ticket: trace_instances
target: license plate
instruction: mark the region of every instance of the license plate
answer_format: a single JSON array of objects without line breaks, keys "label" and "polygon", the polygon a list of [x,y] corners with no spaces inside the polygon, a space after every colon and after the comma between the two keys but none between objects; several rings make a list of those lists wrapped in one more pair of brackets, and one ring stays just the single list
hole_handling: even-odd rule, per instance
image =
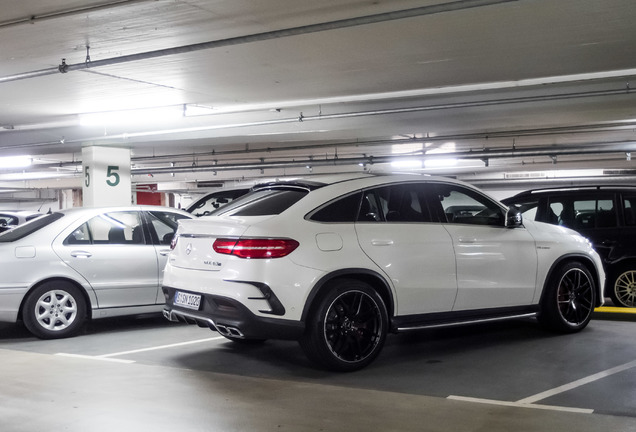
[{"label": "license plate", "polygon": [[174,305],[176,305],[187,308],[196,310],[200,309],[201,295],[191,294],[177,291],[174,298]]}]

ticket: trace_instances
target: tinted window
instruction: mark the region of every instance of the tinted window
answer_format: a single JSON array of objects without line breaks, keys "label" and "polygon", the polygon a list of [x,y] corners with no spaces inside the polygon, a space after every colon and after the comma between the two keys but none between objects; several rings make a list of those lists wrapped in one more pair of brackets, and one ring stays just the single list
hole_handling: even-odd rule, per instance
[{"label": "tinted window", "polygon": [[17,225],[18,223],[18,218],[11,215],[5,214],[0,214],[0,226],[13,225]]},{"label": "tinted window", "polygon": [[65,215],[61,213],[52,213],[33,220],[18,226],[9,231],[4,232],[0,234],[0,242],[10,242],[18,240],[27,236],[36,231],[63,217]]},{"label": "tinted window", "polygon": [[443,185],[439,184],[433,186],[434,193],[432,197],[433,205],[438,205],[441,211],[438,211],[441,220],[449,223],[504,226],[505,217],[504,212],[495,202],[480,194],[472,190],[455,185]]},{"label": "tinted window", "polygon": [[279,214],[307,195],[308,191],[295,189],[293,190],[282,190],[276,189],[274,190],[264,190],[256,192],[252,195],[241,197],[246,199],[239,199],[235,201],[236,205],[226,211],[226,207],[228,207],[234,203],[220,209],[212,214],[226,214],[234,216],[254,216],[275,215]]},{"label": "tinted window", "polygon": [[[552,218],[556,218],[556,223],[563,226],[577,230],[612,227],[617,226],[617,222],[613,199],[611,195],[607,195],[596,198],[563,196],[549,198],[549,214]],[[545,219],[546,222],[554,223],[555,222]]]},{"label": "tinted window", "polygon": [[427,184],[417,183],[406,183],[380,187],[372,190],[365,191],[359,216],[359,221],[413,222],[430,222],[431,218],[429,210],[426,204],[425,195]]},{"label": "tinted window", "polygon": [[318,210],[310,216],[311,220],[322,222],[355,222],[360,206],[361,192],[338,199],[326,205]]},{"label": "tinted window", "polygon": [[634,196],[625,196],[623,201],[624,205],[624,218],[626,226],[636,226],[636,195]]}]

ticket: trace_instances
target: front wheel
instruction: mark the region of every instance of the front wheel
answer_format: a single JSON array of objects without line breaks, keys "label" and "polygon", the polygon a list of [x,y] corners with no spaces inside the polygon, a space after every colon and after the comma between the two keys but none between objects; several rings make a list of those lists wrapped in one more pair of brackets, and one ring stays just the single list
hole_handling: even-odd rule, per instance
[{"label": "front wheel", "polygon": [[379,294],[368,284],[357,280],[343,279],[332,282],[324,295],[318,299],[316,306],[310,313],[305,333],[299,342],[303,350],[309,359],[330,370],[339,371],[352,371],[360,369],[371,363],[379,355],[387,334],[388,318],[385,303]]},{"label": "front wheel", "polygon": [[612,282],[608,288],[608,293],[614,305],[618,307],[636,307],[636,270],[624,268],[619,273],[617,277]]},{"label": "front wheel", "polygon": [[541,305],[540,321],[548,327],[559,332],[568,333],[579,331],[586,327],[591,318],[596,299],[596,288],[594,280],[588,269],[579,262],[569,262],[556,269],[545,289]]},{"label": "front wheel", "polygon": [[41,339],[52,339],[69,337],[74,335],[79,331],[87,316],[87,307],[80,289],[70,283],[61,281],[54,281],[45,283],[33,290],[28,296],[24,304],[22,311],[23,322],[30,332]]}]

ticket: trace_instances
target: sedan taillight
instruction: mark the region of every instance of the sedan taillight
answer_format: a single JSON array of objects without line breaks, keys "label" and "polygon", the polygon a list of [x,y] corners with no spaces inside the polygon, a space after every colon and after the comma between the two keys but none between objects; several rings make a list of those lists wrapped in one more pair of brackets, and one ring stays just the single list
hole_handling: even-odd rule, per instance
[{"label": "sedan taillight", "polygon": [[214,251],[221,254],[233,255],[241,258],[254,259],[259,259],[278,258],[286,256],[295,250],[300,244],[295,240],[291,239],[253,238],[227,239],[219,238],[214,241],[213,247]]}]

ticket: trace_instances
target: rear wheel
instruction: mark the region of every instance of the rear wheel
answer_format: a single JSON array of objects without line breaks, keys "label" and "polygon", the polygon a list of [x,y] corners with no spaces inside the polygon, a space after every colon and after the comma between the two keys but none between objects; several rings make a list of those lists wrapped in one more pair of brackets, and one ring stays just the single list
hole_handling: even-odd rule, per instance
[{"label": "rear wheel", "polygon": [[387,334],[388,318],[385,304],[380,295],[369,285],[360,281],[348,279],[333,281],[311,312],[305,333],[299,342],[306,355],[313,361],[328,369],[338,371],[353,371],[365,367],[375,359],[382,348]]},{"label": "rear wheel", "polygon": [[540,321],[549,328],[560,332],[569,333],[579,331],[586,327],[591,318],[596,299],[596,289],[593,277],[587,268],[579,262],[569,262],[556,269],[547,286],[542,299]]},{"label": "rear wheel", "polygon": [[33,290],[28,296],[24,304],[22,311],[23,322],[30,332],[41,339],[52,339],[68,337],[75,335],[84,323],[87,315],[87,306],[80,289],[70,283],[62,281],[54,281],[45,283]]},{"label": "rear wheel", "polygon": [[613,304],[618,307],[636,307],[636,269],[632,268],[622,268],[616,277],[611,283],[607,290],[606,290],[612,300]]}]

